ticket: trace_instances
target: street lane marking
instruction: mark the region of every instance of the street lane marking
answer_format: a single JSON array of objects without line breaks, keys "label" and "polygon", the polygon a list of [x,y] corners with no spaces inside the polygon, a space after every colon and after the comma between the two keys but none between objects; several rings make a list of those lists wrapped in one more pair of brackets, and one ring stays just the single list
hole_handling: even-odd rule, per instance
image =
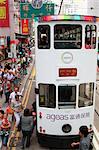
[{"label": "street lane marking", "polygon": [[28,81],[28,85],[23,99],[22,102],[23,106],[24,105],[28,92],[28,88],[30,85],[30,84],[33,79],[34,78],[35,74],[35,68],[33,67],[31,74],[29,78],[30,79],[32,79],[32,80],[30,80]]},{"label": "street lane marking", "polygon": [[30,80],[30,83],[28,92],[26,100],[24,106],[25,104],[25,108],[28,102],[29,98],[29,97],[31,90],[34,77],[35,77],[35,69],[34,67],[31,74],[31,78],[32,80]]}]

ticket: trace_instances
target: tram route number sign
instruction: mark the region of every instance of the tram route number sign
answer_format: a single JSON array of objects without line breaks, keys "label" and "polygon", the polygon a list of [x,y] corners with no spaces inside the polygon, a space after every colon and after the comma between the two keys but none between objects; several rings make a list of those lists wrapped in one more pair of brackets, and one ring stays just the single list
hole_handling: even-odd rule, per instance
[{"label": "tram route number sign", "polygon": [[30,3],[20,3],[20,15],[21,19],[29,19],[34,17],[35,16],[50,15],[54,15],[54,4],[53,3],[47,4],[47,3],[42,5],[42,6],[38,8],[37,6],[37,8],[32,6]]}]

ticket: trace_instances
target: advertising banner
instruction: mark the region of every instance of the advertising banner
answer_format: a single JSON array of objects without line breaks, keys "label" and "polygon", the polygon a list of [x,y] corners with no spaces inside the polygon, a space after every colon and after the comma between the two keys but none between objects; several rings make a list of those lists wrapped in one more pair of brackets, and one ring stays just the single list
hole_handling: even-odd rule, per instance
[{"label": "advertising banner", "polygon": [[0,27],[9,27],[9,5],[8,0],[0,0]]},{"label": "advertising banner", "polygon": [[22,34],[28,34],[29,32],[28,23],[28,19],[22,19]]}]

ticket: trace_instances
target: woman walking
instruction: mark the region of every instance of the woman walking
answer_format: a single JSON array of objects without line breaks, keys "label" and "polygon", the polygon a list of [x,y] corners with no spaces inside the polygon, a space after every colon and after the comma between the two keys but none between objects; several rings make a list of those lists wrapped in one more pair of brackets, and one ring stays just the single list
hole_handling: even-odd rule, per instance
[{"label": "woman walking", "polygon": [[23,136],[22,139],[22,147],[24,150],[25,143],[25,139],[26,141],[26,147],[29,148],[30,144],[31,133],[33,125],[33,116],[30,116],[30,112],[28,108],[27,107],[24,111],[24,113],[22,117],[21,118],[21,127]]}]

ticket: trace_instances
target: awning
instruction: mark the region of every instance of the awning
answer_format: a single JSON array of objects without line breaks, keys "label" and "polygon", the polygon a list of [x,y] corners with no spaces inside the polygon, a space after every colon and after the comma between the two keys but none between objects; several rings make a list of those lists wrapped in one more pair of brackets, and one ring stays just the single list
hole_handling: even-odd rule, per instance
[{"label": "awning", "polygon": [[17,39],[13,40],[12,41],[11,39],[10,44],[14,44],[18,45],[20,41]]},{"label": "awning", "polygon": [[15,33],[16,37],[16,39],[18,39],[22,38],[23,39],[28,38],[29,35],[26,35]]},{"label": "awning", "polygon": [[21,42],[17,39],[14,41],[16,41],[16,45],[17,45]]}]

